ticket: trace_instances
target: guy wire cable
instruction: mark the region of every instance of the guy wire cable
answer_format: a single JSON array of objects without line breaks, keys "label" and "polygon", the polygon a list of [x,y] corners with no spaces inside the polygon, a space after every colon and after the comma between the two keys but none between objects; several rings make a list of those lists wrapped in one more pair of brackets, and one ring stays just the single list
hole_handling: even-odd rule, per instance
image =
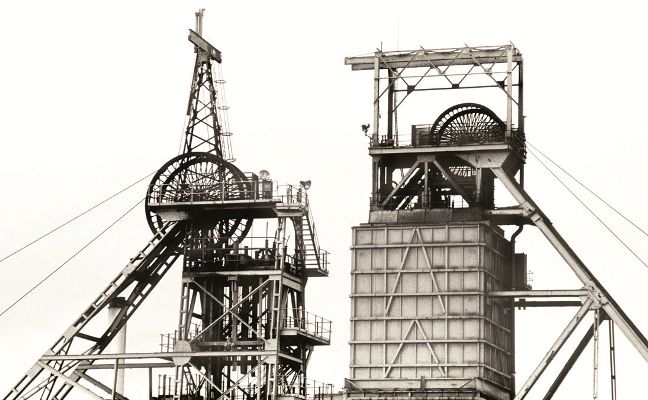
[{"label": "guy wire cable", "polygon": [[120,194],[131,188],[145,179],[151,176],[155,172],[152,172],[141,178],[110,196],[79,214],[60,225],[54,228],[23,246],[12,252],[0,259],[0,263],[1,263],[22,251],[48,236],[74,221],[114,198]]},{"label": "guy wire cable", "polygon": [[606,228],[627,250],[648,269],[648,264],[634,251],[606,224],[603,220],[574,193],[553,171],[536,155],[535,155],[533,151],[528,151],[528,153],[538,160],[547,171],[557,179],[566,190],[574,197],[578,200],[580,204],[584,207]]},{"label": "guy wire cable", "polygon": [[145,198],[140,198],[136,203],[100,232],[67,259],[31,288],[0,313],[0,318],[20,302],[51,277],[62,268],[93,243],[114,226],[139,205]]},{"label": "guy wire cable", "polygon": [[532,144],[527,141],[526,143],[534,149],[534,151],[538,153],[558,168],[577,183],[604,204],[621,217],[629,223],[646,236],[648,237],[648,232],[647,232],[623,214],[619,211],[613,206],[571,174],[554,161],[544,153],[538,148]]}]

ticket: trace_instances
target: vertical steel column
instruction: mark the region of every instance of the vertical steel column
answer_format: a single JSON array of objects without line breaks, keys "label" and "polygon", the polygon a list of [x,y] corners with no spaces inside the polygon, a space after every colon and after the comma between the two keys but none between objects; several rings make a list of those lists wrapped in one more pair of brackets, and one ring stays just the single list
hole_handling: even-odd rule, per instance
[{"label": "vertical steel column", "polygon": [[594,312],[593,338],[593,400],[598,400],[598,388],[599,356],[599,330],[600,320],[599,309],[595,309]]},{"label": "vertical steel column", "polygon": [[196,33],[197,33],[202,36],[202,21],[204,14],[205,9],[198,9],[200,10],[195,13],[196,19]]},{"label": "vertical steel column", "polygon": [[387,69],[388,77],[388,91],[387,114],[388,123],[387,130],[387,139],[393,139],[394,123],[394,99],[395,93],[394,89],[395,81],[393,77],[393,73],[391,69]]},{"label": "vertical steel column", "polygon": [[507,52],[507,77],[506,82],[507,104],[506,130],[506,137],[509,138],[511,137],[512,125],[512,115],[513,97],[512,82],[513,76],[512,72],[513,52],[513,46],[510,46]]},{"label": "vertical steel column", "polygon": [[524,100],[523,102],[524,97],[523,88],[523,61],[518,61],[518,102],[517,106],[518,116],[517,115],[518,120],[517,123],[519,132],[524,133],[524,110],[523,106]]},{"label": "vertical steel column", "polygon": [[[119,358],[115,358],[114,365],[114,375],[112,389],[111,398],[112,400],[116,400],[117,398],[117,393],[119,382]],[[123,389],[122,391],[119,393],[123,393]]]},{"label": "vertical steel column", "polygon": [[[563,367],[548,390],[542,400],[548,400],[552,399],[554,395],[582,353],[589,343],[592,338],[594,330],[593,324],[587,331],[579,343],[574,350],[572,354],[563,366]],[[603,320],[602,319],[599,319],[599,323]]]},{"label": "vertical steel column", "polygon": [[429,202],[429,165],[428,161],[424,161],[424,190],[422,198],[423,208],[427,209],[431,208]]},{"label": "vertical steel column", "polygon": [[373,130],[372,145],[378,143],[379,139],[379,115],[380,109],[379,105],[380,99],[380,71],[379,67],[380,63],[378,53],[375,53],[374,64],[374,107]]},{"label": "vertical steel column", "polygon": [[615,355],[616,353],[614,331],[614,322],[611,320],[609,320],[609,329],[610,363],[610,367],[611,389],[611,400],[617,400],[616,391],[616,359]]},{"label": "vertical steel column", "polygon": [[[108,309],[110,324],[118,318],[125,306],[127,306],[125,297],[117,297],[108,304]],[[115,335],[110,346],[112,351],[116,353],[126,353],[126,323]],[[124,378],[125,370],[117,367],[120,362],[119,359],[116,359],[116,369],[115,373],[116,385],[116,389],[118,393],[123,394],[124,390]]]},{"label": "vertical steel column", "polygon": [[[515,304],[515,299],[511,298],[510,302],[511,312],[510,321],[511,339],[511,388],[512,396],[515,396],[516,382],[516,355],[515,332],[515,315],[516,311]],[[524,225],[519,225],[517,230],[512,234],[510,242],[511,244],[511,290],[517,290],[516,283],[517,279],[516,274],[516,269],[515,256],[516,252],[515,247],[517,238],[522,232],[524,228]],[[481,172],[481,169],[477,170]]]},{"label": "vertical steel column", "polygon": [[550,349],[519,391],[514,400],[520,400],[524,399],[530,390],[535,384],[539,378],[571,335],[582,320],[585,315],[589,310],[593,302],[589,297],[583,304],[576,314],[568,324]]}]

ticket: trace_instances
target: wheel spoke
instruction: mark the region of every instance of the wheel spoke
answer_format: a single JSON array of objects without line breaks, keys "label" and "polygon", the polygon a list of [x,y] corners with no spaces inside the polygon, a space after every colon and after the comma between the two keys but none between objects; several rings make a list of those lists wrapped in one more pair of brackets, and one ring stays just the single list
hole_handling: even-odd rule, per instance
[{"label": "wheel spoke", "polygon": [[[244,174],[232,164],[211,153],[186,153],[175,158],[166,163],[156,174],[152,179],[147,196],[147,220],[152,231],[157,231],[165,221],[161,217],[150,210],[148,204],[152,202],[181,202],[193,200],[206,201],[213,201],[239,199],[245,198],[246,189],[249,185]],[[216,240],[223,243],[240,241],[246,236],[252,224],[252,219],[222,219],[200,228],[196,239],[205,239]]]}]

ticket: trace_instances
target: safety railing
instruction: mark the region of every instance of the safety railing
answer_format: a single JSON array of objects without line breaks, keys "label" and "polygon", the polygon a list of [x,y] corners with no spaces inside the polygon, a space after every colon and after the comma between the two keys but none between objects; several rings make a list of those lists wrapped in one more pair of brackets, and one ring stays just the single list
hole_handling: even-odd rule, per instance
[{"label": "safety railing", "polygon": [[[293,398],[318,400],[331,399],[334,392],[334,385],[305,378],[299,374],[295,379],[283,380],[277,385],[278,397],[289,397]],[[183,399],[187,398],[196,399],[201,398],[196,392],[204,381],[204,376],[198,374],[192,375],[192,379],[195,385],[189,385],[190,380],[184,379],[180,381],[176,380],[174,376],[164,374],[158,376],[158,395],[157,399],[175,399],[178,395]],[[256,378],[243,379],[251,382],[237,382],[236,387],[232,390],[227,390],[227,395],[222,397],[232,400],[243,400],[256,399],[258,394],[263,394],[266,390],[265,386],[259,387]],[[191,393],[195,397],[187,397]],[[288,381],[292,383],[285,383]]]},{"label": "safety railing", "polygon": [[303,332],[330,342],[332,322],[331,321],[317,315],[301,310],[286,310],[282,326],[283,328],[292,329],[297,329]]},{"label": "safety railing", "polygon": [[[183,380],[177,381],[174,375],[166,374],[158,375],[157,400],[171,400],[180,398],[185,399],[189,399],[188,394],[196,392],[197,388],[195,385],[191,385],[188,383],[192,382],[196,383],[201,382],[204,378],[199,374],[190,374],[191,378],[189,380],[186,372]],[[199,397],[191,397],[191,399],[197,398]]]},{"label": "safety railing", "polygon": [[497,144],[508,144],[516,151],[524,157],[526,154],[526,150],[525,137],[524,133],[515,128],[511,129],[511,134],[507,137],[504,131],[498,132],[488,135],[482,137],[478,140],[470,140],[464,143],[460,140],[456,141],[440,142],[437,136],[431,133],[432,124],[420,124],[418,125],[412,125],[412,130],[411,135],[404,135],[394,134],[390,137],[386,135],[380,135],[377,140],[371,140],[370,144],[370,148],[389,148],[412,147],[440,147],[470,145]]},{"label": "safety railing", "polygon": [[218,259],[225,268],[238,268],[242,266],[255,267],[274,268],[279,265],[283,265],[286,272],[298,274],[306,264],[308,260],[308,254],[290,254],[288,245],[284,245],[281,253],[283,258],[278,258],[279,244],[274,237],[266,236],[248,236],[240,243],[225,237],[204,237],[198,235],[190,236],[185,239],[185,260],[191,262],[211,261]]},{"label": "safety railing", "polygon": [[320,251],[320,260],[319,269],[324,272],[328,273],[328,268],[329,262],[328,258],[329,252],[320,248],[319,253]]},{"label": "safety railing", "polygon": [[150,194],[147,200],[150,205],[157,205],[181,203],[189,204],[200,203],[222,203],[235,201],[264,202],[272,201],[276,202],[306,206],[307,193],[300,185],[280,184],[274,181],[250,180],[228,180],[219,182],[207,183],[182,183],[154,184],[149,187]]},{"label": "safety railing", "polygon": [[[173,333],[166,333],[160,334],[160,352],[170,352],[174,351],[175,344],[180,338],[179,331],[175,329]],[[199,335],[202,329],[200,324],[192,323],[188,332],[184,340],[191,340],[195,337]]]},{"label": "safety railing", "polygon": [[[315,263],[321,271],[328,271],[327,267],[328,261],[328,252],[320,248],[319,240],[315,226],[313,216],[308,198],[305,199],[306,215],[306,221],[308,230],[311,236],[311,244],[305,243],[306,247],[306,257],[311,256],[315,257]],[[306,265],[312,265],[312,260],[306,260]],[[314,253],[309,255],[308,253],[309,246]]]},{"label": "safety railing", "polygon": [[332,399],[332,395],[334,394],[334,388],[333,384],[326,383],[313,380],[311,381],[307,382],[306,392],[307,390],[306,397],[308,399],[322,400],[325,399]]},{"label": "safety railing", "polygon": [[334,391],[334,388],[332,384],[325,383],[310,379],[307,379],[300,375],[291,383],[283,383],[278,386],[278,392],[280,396],[285,396],[296,397],[306,399],[312,399],[319,400],[331,398]]},{"label": "safety railing", "polygon": [[387,198],[388,195],[378,194],[369,197],[370,209],[373,211],[386,210],[404,210],[427,209],[441,209],[462,208],[466,208],[471,205],[460,195],[448,195],[440,201],[424,200],[423,196],[415,195],[399,195],[393,196],[387,204],[383,204]]}]

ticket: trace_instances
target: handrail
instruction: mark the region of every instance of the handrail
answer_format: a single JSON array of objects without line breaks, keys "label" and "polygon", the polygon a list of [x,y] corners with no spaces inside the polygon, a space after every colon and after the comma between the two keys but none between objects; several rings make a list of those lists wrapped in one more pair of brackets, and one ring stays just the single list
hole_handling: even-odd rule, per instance
[{"label": "handrail", "polygon": [[[454,143],[438,143],[430,132],[432,124],[421,124],[417,125],[412,125],[412,133],[410,137],[396,134],[391,137],[382,134],[377,140],[370,141],[370,148],[400,148],[423,147],[437,147],[460,146],[460,144]],[[492,137],[488,140],[480,142],[470,143],[470,146],[488,144],[508,144],[524,158],[526,155],[526,145],[524,132],[516,128],[512,128],[510,137],[506,137],[506,132],[502,132]]]},{"label": "handrail", "polygon": [[[326,319],[317,315],[298,309],[295,310],[285,310],[285,315],[282,326],[284,328],[290,328],[297,329],[308,334],[330,341],[332,325],[332,321]],[[289,311],[295,311],[297,315],[288,315]]]},{"label": "handrail", "polygon": [[299,186],[284,184],[280,185],[273,181],[237,180],[209,183],[181,183],[153,184],[149,186],[149,196],[147,200],[149,204],[158,205],[173,203],[186,203],[191,204],[203,202],[218,203],[241,200],[254,201],[271,201],[289,204],[294,204],[305,207],[305,193]]},{"label": "handrail", "polygon": [[326,271],[328,262],[328,252],[321,249],[318,236],[316,231],[312,213],[309,200],[307,194],[305,197],[306,218],[311,235],[311,238],[315,253],[317,264],[319,269]]}]

